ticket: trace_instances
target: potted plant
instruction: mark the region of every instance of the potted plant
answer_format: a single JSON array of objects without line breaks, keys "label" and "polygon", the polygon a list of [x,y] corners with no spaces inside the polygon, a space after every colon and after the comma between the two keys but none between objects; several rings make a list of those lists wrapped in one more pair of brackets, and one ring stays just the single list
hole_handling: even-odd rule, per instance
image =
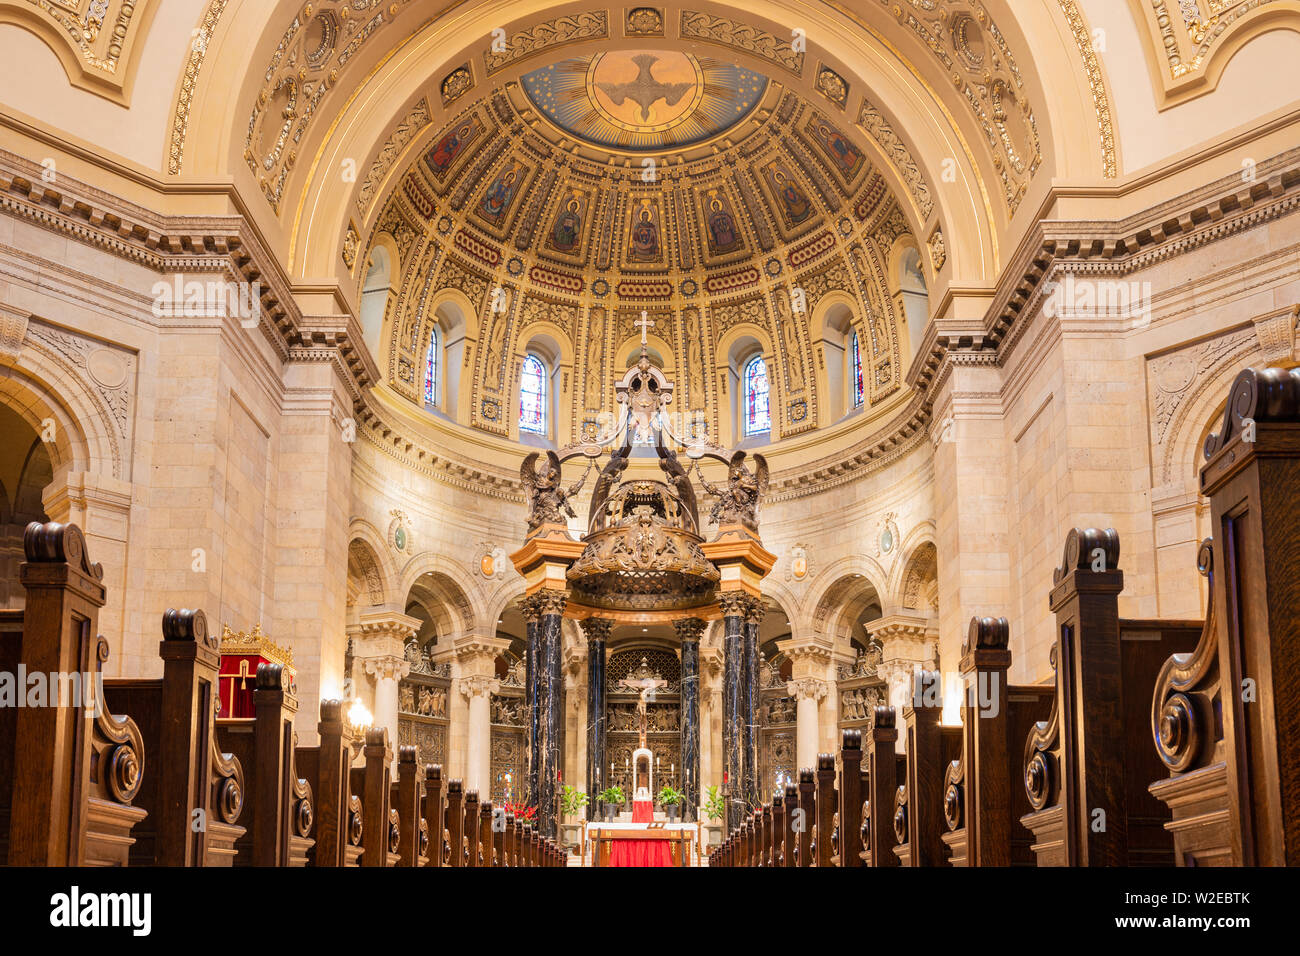
[{"label": "potted plant", "polygon": [[569,785],[563,785],[560,797],[561,813],[571,819],[562,826],[561,842],[569,846],[577,846],[581,841],[581,832],[583,821],[583,811],[589,801],[588,795],[583,791]]},{"label": "potted plant", "polygon": [[680,806],[683,796],[681,792],[669,785],[664,785],[659,794],[660,803],[664,807],[670,822],[676,823]]},{"label": "potted plant", "polygon": [[721,821],[725,813],[725,802],[717,785],[706,786],[706,797],[703,809],[711,824],[706,827],[708,834],[708,845],[715,846],[721,843],[722,831]]},{"label": "potted plant", "polygon": [[625,801],[625,797],[622,787],[618,785],[612,785],[597,795],[604,807],[606,822],[613,822],[616,815],[622,808]]}]

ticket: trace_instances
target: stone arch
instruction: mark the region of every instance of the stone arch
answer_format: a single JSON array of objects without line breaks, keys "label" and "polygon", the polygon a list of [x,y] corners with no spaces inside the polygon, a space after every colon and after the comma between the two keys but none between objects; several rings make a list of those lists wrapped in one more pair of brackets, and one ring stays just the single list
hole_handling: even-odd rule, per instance
[{"label": "stone arch", "polygon": [[828,641],[836,653],[851,658],[854,644],[865,646],[866,640],[859,627],[863,621],[878,618],[884,609],[884,572],[869,559],[854,556],[837,562],[820,576],[824,583],[806,605],[812,609],[811,624],[814,634]]},{"label": "stone arch", "polygon": [[348,546],[347,599],[348,607],[373,607],[386,604],[389,593],[389,587],[376,549],[363,538],[353,537]]},{"label": "stone arch", "polygon": [[440,646],[445,635],[451,639],[479,632],[487,619],[483,611],[481,598],[467,571],[458,563],[443,555],[425,552],[411,559],[402,570],[395,595],[402,603],[407,601],[418,586],[438,628]]},{"label": "stone arch", "polygon": [[897,595],[899,605],[906,609],[934,613],[938,612],[937,567],[937,549],[933,541],[926,540],[914,548],[904,565],[901,582],[901,589]]}]

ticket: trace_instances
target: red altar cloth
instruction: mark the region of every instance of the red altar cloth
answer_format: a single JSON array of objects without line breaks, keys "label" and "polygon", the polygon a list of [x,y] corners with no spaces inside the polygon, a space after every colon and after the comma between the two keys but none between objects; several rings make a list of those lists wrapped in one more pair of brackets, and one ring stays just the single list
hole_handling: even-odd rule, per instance
[{"label": "red altar cloth", "polygon": [[[668,842],[664,840],[647,840],[621,839],[613,842],[610,852],[609,866],[614,867],[624,866],[669,867],[673,865],[671,852]],[[647,823],[653,821],[653,805],[651,801],[634,801],[632,817],[634,823]]]}]

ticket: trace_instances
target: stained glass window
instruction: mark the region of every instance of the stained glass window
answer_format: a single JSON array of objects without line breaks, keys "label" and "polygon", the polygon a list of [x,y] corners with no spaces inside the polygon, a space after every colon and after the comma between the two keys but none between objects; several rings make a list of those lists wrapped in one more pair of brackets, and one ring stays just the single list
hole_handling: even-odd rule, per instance
[{"label": "stained glass window", "polygon": [[743,375],[743,392],[745,405],[744,426],[745,436],[770,432],[770,391],[766,365],[761,356],[756,356],[746,364]]},{"label": "stained glass window", "polygon": [[430,405],[436,405],[438,393],[439,341],[438,330],[434,328],[431,335],[426,361],[425,402]]},{"label": "stained glass window", "polygon": [[547,432],[545,411],[546,403],[546,369],[540,358],[528,353],[524,360],[521,374],[519,424],[520,430],[544,436]]},{"label": "stained glass window", "polygon": [[863,403],[864,392],[860,349],[858,332],[854,331],[852,336],[851,353],[851,363],[853,398],[853,408],[860,407]]}]

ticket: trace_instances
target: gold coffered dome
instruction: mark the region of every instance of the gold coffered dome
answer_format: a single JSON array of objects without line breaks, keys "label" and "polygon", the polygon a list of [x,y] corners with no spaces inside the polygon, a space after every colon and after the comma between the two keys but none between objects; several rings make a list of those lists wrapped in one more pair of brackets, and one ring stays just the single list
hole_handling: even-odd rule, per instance
[{"label": "gold coffered dome", "polygon": [[[362,290],[388,287],[382,333],[371,339],[394,392],[466,425],[514,439],[525,358],[535,352],[556,378],[547,437],[560,446],[594,432],[648,325],[647,345],[678,383],[678,406],[721,442],[745,439],[736,393],[743,366],[762,356],[770,395],[771,442],[883,406],[899,391],[914,344],[908,339],[901,262],[922,289],[934,262],[923,260],[902,207],[848,124],[777,80],[706,54],[650,48],[601,52],[542,65],[491,91],[422,139],[362,226],[351,229],[343,251]],[[442,341],[463,342],[458,365],[435,384],[427,350],[440,328]]]}]

